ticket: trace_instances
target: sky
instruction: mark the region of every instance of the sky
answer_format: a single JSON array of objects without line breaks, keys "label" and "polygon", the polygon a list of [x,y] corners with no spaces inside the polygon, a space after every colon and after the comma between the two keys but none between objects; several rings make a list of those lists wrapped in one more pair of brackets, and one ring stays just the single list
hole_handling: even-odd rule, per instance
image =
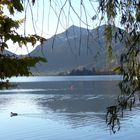
[{"label": "sky", "polygon": [[[26,35],[31,34],[36,34],[46,38],[49,38],[56,34],[60,33],[64,31],[72,25],[75,25],[81,27],[92,29],[99,25],[99,19],[95,20],[98,22],[93,21],[92,18],[93,17],[99,13],[97,11],[98,3],[93,0],[70,0],[71,2],[71,8],[70,5],[69,0],[36,0],[35,4],[31,9],[30,4],[27,4],[27,0],[25,0],[25,5],[24,5],[26,10],[22,13],[17,13],[11,18],[17,19],[21,19],[25,18],[26,19],[24,24],[18,31],[21,35],[25,33]],[[9,50],[17,54],[26,54],[36,48],[32,47],[30,43],[26,46],[22,47],[20,50],[17,44],[12,44],[12,42],[9,42],[10,46],[12,46]],[[81,1],[83,2],[81,6]],[[8,14],[8,12],[5,13]],[[36,46],[38,45],[37,43]],[[26,18],[25,17],[26,14]]]}]

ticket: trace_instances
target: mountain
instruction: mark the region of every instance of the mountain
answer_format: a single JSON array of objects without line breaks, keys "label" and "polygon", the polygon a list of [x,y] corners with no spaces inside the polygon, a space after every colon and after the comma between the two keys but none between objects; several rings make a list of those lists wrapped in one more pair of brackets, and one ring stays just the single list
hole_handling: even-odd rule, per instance
[{"label": "mountain", "polygon": [[[112,43],[113,47],[112,52],[113,50],[113,56],[111,60],[109,61],[108,57],[108,53],[106,48],[105,45],[105,40],[104,35],[105,25],[101,26],[98,27],[92,30],[86,30],[88,29],[78,27],[73,25],[64,32],[56,35],[44,42],[42,46],[38,46],[34,51],[30,53],[30,56],[42,56],[47,58],[48,62],[46,63],[40,63],[35,66],[37,67],[32,69],[32,70],[34,74],[45,75],[57,75],[60,73],[68,73],[74,69],[83,69],[81,68],[93,69],[93,68],[98,71],[109,71],[113,68],[119,64],[119,57],[123,49],[122,45],[119,40],[117,40],[113,39]],[[115,30],[117,32],[120,30],[116,27],[112,30]]]}]

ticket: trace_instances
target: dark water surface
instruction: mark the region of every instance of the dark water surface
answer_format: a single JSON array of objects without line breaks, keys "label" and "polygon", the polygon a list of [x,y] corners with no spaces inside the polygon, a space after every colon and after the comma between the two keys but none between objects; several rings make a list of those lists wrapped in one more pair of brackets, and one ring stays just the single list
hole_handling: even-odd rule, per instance
[{"label": "dark water surface", "polygon": [[[107,126],[105,121],[106,109],[107,106],[114,105],[117,101],[117,96],[121,93],[117,85],[121,77],[119,76],[109,77],[105,76],[103,77],[44,77],[16,78],[10,79],[14,82],[17,82],[18,86],[14,89],[0,91],[0,140],[78,140],[119,140],[117,139],[126,140],[133,140],[131,139],[140,140],[140,134],[139,132],[140,128],[140,108],[137,106],[132,109],[132,111],[125,111],[124,116],[121,120],[121,129],[116,134],[112,134]],[[11,111],[19,113],[19,115],[14,117],[10,117],[10,113]]]}]

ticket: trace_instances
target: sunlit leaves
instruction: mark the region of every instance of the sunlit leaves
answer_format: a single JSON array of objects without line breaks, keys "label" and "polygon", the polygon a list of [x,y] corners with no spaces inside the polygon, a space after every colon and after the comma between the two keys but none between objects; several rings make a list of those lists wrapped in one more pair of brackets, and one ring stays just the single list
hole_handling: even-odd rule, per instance
[{"label": "sunlit leaves", "polygon": [[113,26],[109,25],[106,25],[105,28],[104,37],[105,35],[105,41],[106,45],[105,45],[108,51],[108,54],[109,58],[112,58],[112,34],[113,30],[112,32],[113,28],[112,30]]}]

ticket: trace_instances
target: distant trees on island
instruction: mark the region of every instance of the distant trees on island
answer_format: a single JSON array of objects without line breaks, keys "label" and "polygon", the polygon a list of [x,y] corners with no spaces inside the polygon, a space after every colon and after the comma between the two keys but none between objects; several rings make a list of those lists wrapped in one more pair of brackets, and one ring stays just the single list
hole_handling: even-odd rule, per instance
[{"label": "distant trees on island", "polygon": [[61,75],[77,76],[76,75],[78,76],[79,75],[106,75],[117,74],[115,72],[111,71],[107,70],[109,71],[97,71],[94,69],[96,68],[88,69],[84,67],[81,69],[74,69],[69,72],[62,72],[58,74]]},{"label": "distant trees on island", "polygon": [[92,70],[86,69],[84,66],[83,69],[74,69],[68,74],[71,75],[94,75],[96,73],[95,68],[90,69]]}]

